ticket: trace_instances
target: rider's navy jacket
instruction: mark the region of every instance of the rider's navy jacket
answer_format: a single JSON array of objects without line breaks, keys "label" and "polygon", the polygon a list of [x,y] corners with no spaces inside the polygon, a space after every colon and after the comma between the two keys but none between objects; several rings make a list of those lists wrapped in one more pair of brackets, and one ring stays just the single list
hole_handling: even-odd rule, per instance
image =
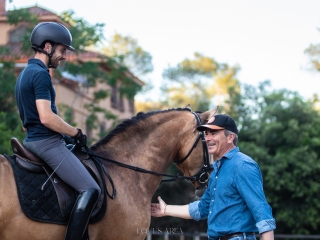
[{"label": "rider's navy jacket", "polygon": [[24,141],[34,141],[38,140],[45,139],[58,134],[58,133],[51,130],[43,125],[40,120],[36,105],[36,100],[41,99],[47,100],[51,101],[51,108],[54,113],[57,114],[57,109],[55,103],[55,90],[54,90],[48,68],[46,66],[41,60],[37,59],[29,59],[27,67],[21,72],[17,80],[15,88],[15,95],[21,119],[25,128],[27,128],[27,135]]},{"label": "rider's navy jacket", "polygon": [[263,189],[263,182],[261,172],[257,163],[248,156],[240,152],[238,146],[225,154],[220,161],[220,167],[217,160],[214,164],[214,170],[210,176],[208,188],[200,200],[189,204],[189,212],[191,217],[196,220],[199,220],[208,218],[208,236],[211,238],[218,238],[222,236],[238,232],[257,232],[261,233],[275,229],[276,225],[272,214],[272,210],[265,197]]}]

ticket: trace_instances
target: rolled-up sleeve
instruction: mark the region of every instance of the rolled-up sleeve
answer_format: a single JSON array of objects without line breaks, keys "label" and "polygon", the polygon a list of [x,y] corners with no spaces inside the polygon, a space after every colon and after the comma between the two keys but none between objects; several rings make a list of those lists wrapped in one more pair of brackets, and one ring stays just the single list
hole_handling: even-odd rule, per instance
[{"label": "rolled-up sleeve", "polygon": [[200,220],[206,219],[208,216],[209,209],[210,205],[210,188],[209,186],[199,201],[196,201],[189,204],[189,213],[191,217],[195,220],[199,221]]},{"label": "rolled-up sleeve", "polygon": [[198,221],[201,220],[201,215],[199,209],[199,202],[201,201],[196,201],[189,204],[189,213],[190,215],[193,219]]},{"label": "rolled-up sleeve", "polygon": [[274,218],[271,219],[263,220],[257,223],[256,226],[258,228],[259,232],[259,234],[269,231],[274,230],[276,227],[276,222]]}]

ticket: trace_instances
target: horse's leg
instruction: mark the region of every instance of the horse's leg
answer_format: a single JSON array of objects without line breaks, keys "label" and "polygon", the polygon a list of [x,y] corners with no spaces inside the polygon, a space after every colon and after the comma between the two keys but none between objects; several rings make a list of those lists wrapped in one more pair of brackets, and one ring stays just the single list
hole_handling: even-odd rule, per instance
[{"label": "horse's leg", "polygon": [[15,239],[24,240],[55,240],[64,239],[65,231],[65,226],[61,226],[53,224],[40,223],[35,221],[33,221],[26,217],[22,211],[18,199],[16,185],[14,178],[12,169],[10,164],[4,156],[0,155],[0,240],[11,240]]}]

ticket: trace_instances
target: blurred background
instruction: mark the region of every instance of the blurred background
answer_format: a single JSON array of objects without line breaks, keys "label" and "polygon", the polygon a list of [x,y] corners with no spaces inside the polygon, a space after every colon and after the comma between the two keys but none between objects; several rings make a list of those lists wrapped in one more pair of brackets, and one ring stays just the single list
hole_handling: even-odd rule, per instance
[{"label": "blurred background", "polygon": [[[0,131],[0,153],[11,153],[10,139],[13,135],[23,140],[24,136],[13,97],[16,77],[26,65],[27,59],[33,56],[29,42],[31,30],[38,22],[53,21],[65,24],[72,34],[76,53],[70,53],[68,61],[51,73],[56,90],[59,113],[70,123],[84,130],[93,144],[124,119],[129,118],[140,112],[182,107],[190,104],[194,111],[205,111],[219,105],[219,112],[229,114],[237,121],[239,128],[239,148],[259,163],[264,179],[265,193],[277,222],[276,234],[302,234],[311,235],[320,234],[320,183],[318,179],[320,172],[320,107],[319,103],[320,83],[320,4],[319,0],[246,1],[228,0],[224,1],[208,0],[194,1],[186,0],[167,1],[128,0],[82,1],[0,0]],[[159,195],[169,204],[186,204],[194,200],[194,188],[186,182],[161,183],[152,201]],[[176,228],[185,232],[206,232],[206,222],[171,218],[152,219],[151,229]],[[176,175],[179,171],[172,165],[167,172]]]}]

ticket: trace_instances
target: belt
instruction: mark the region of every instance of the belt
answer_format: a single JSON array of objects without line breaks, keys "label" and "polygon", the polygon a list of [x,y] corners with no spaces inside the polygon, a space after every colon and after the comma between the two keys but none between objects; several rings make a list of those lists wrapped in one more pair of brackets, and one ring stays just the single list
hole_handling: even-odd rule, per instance
[{"label": "belt", "polygon": [[240,232],[236,232],[238,233],[235,233],[227,235],[224,236],[219,238],[219,240],[228,240],[235,237],[239,237],[244,236],[245,233],[246,237],[248,235],[255,235],[255,233],[253,232],[244,232],[246,233]]}]

